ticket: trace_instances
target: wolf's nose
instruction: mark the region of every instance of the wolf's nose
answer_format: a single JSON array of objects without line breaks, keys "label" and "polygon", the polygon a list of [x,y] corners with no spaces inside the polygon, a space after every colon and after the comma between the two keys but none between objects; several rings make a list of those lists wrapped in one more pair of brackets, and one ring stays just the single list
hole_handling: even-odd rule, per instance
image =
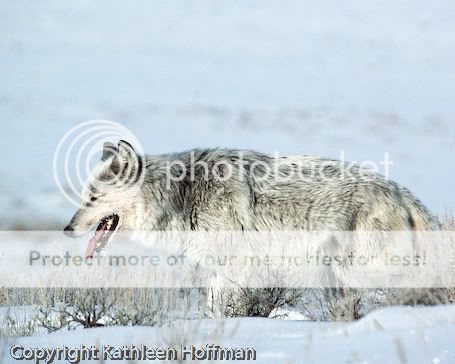
[{"label": "wolf's nose", "polygon": [[64,234],[68,237],[74,237],[74,230],[72,226],[68,225],[69,226],[66,226],[64,230]]}]

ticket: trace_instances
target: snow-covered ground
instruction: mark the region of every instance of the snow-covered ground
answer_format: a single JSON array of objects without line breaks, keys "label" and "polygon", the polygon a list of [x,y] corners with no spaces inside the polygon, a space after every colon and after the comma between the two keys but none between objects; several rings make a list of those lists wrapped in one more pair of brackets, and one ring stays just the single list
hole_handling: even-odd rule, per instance
[{"label": "snow-covered ground", "polygon": [[319,323],[294,320],[252,319],[229,319],[224,322],[209,320],[176,321],[171,327],[156,328],[142,327],[118,327],[81,330],[15,339],[3,342],[3,359],[6,364],[16,362],[10,357],[9,348],[14,345],[20,345],[25,348],[53,348],[66,346],[74,349],[79,346],[108,345],[115,347],[130,345],[155,347],[190,346],[205,347],[205,345],[217,344],[229,348],[254,348],[257,352],[257,362],[275,364],[302,363],[339,363],[398,364],[411,363],[450,364],[455,362],[455,306],[443,306],[439,307],[419,308],[394,307],[375,312],[355,323]]},{"label": "snow-covered ground", "polygon": [[356,1],[256,1],[214,2],[203,0],[180,2],[150,1],[120,2],[96,1],[62,2],[56,1],[25,2],[21,0],[2,4],[0,14],[0,141],[3,151],[0,155],[0,227],[61,226],[71,215],[73,207],[57,191],[52,174],[52,156],[59,141],[67,130],[85,120],[101,118],[121,122],[139,137],[147,153],[157,153],[181,150],[197,146],[241,147],[285,154],[319,154],[338,158],[343,150],[347,159],[381,161],[386,151],[392,160],[391,177],[412,189],[437,214],[455,206],[452,183],[455,168],[455,114],[453,104],[455,89],[455,7],[452,0]]}]

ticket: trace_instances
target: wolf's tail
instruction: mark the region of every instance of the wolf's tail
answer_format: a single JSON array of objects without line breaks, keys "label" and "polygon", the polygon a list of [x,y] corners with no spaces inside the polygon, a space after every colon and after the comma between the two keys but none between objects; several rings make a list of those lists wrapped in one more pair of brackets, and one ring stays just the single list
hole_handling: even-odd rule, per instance
[{"label": "wolf's tail", "polygon": [[414,197],[412,202],[409,206],[408,212],[409,218],[409,224],[412,230],[418,231],[422,231],[435,230],[439,228],[439,224],[438,224],[437,220],[423,204],[423,203]]}]

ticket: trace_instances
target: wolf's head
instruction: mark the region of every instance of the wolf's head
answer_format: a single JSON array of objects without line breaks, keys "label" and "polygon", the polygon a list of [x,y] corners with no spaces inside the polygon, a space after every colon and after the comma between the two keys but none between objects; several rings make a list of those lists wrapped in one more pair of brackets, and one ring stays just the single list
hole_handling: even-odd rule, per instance
[{"label": "wolf's head", "polygon": [[144,173],[143,157],[138,155],[130,144],[122,140],[116,145],[109,143],[105,143],[101,160],[97,163],[82,192],[82,200],[79,208],[64,231],[67,236],[74,237],[79,237],[96,228],[95,235],[90,241],[86,256],[91,258],[95,250],[100,251],[105,248],[116,232],[120,230],[134,230],[135,197],[140,191]]}]

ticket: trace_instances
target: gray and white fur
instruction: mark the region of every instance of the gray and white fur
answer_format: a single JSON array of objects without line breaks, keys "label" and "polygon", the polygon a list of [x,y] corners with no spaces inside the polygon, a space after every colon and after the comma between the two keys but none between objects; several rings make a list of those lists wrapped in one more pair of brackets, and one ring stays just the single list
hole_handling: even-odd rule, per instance
[{"label": "gray and white fur", "polygon": [[[83,202],[66,229],[67,235],[78,236],[94,228],[100,219],[115,213],[120,217],[118,230],[203,231],[279,231],[287,230],[332,231],[396,231],[429,230],[435,228],[435,221],[425,206],[406,188],[377,174],[338,161],[311,156],[284,157],[276,158],[259,152],[224,149],[198,149],[185,152],[162,155],[138,155],[130,144],[121,140],[118,145],[106,144],[102,159],[91,176],[84,191]],[[122,176],[119,183],[107,183],[116,176]],[[233,175],[229,178],[223,178],[229,173]]]}]

